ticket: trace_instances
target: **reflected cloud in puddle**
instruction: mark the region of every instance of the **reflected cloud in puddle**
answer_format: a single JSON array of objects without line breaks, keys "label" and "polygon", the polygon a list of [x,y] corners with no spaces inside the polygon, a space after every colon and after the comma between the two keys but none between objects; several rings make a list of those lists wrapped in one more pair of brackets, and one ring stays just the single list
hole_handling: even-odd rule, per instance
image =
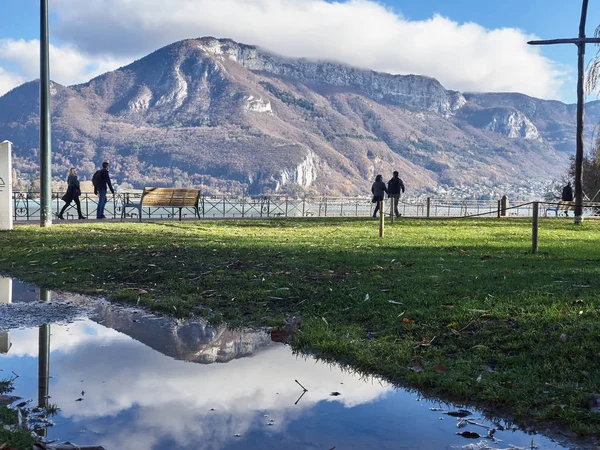
[{"label": "reflected cloud in puddle", "polygon": [[[102,445],[109,449],[303,449],[307,448],[428,449],[460,448],[470,442],[457,435],[456,420],[430,408],[440,406],[374,378],[365,378],[313,359],[293,355],[288,346],[271,342],[267,331],[232,331],[224,327],[212,327],[203,322],[182,322],[95,300],[86,318],[66,324],[54,324],[10,331],[9,339],[12,343],[0,357],[0,366],[8,375],[12,371],[18,374],[15,394],[31,398],[48,399],[62,409],[55,419],[56,426],[48,430],[48,439]],[[504,442],[491,448],[507,448],[508,444],[529,447],[533,437],[521,432],[505,431],[495,435]],[[79,296],[53,295],[55,302],[68,300],[74,305],[89,305],[89,301]],[[18,302],[39,301],[39,293],[16,282],[12,283],[28,293]],[[537,448],[564,448],[541,436],[534,437]],[[7,291],[0,291],[0,301],[7,298]],[[294,380],[299,381],[308,391],[301,397],[303,390]],[[486,430],[474,428],[484,436]]]}]

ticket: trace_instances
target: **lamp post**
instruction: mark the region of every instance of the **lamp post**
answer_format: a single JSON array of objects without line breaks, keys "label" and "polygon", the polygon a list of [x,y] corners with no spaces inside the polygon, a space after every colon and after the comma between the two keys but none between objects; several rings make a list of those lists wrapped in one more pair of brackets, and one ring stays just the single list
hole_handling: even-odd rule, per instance
[{"label": "lamp post", "polygon": [[40,185],[41,189],[40,204],[40,227],[47,227],[52,225],[51,164],[51,127],[50,104],[50,78],[49,55],[49,36],[48,13],[48,0],[40,0]]}]

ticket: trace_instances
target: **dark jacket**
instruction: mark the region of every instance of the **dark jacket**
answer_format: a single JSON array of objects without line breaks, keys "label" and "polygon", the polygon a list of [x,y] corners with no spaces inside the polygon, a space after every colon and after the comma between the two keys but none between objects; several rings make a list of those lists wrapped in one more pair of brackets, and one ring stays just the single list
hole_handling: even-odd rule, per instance
[{"label": "dark jacket", "polygon": [[371,190],[375,200],[379,200],[377,201],[383,200],[385,192],[386,193],[387,193],[387,189],[385,183],[383,182],[377,182],[377,181],[373,183]]},{"label": "dark jacket", "polygon": [[563,201],[573,201],[573,191],[571,185],[565,185],[562,192],[561,199]]},{"label": "dark jacket", "polygon": [[405,187],[402,180],[398,177],[394,177],[388,181],[388,189],[387,191],[389,196],[399,196],[401,192],[404,193],[405,191]]},{"label": "dark jacket", "polygon": [[80,183],[76,175],[69,175],[67,180],[68,186],[67,191],[62,198],[62,200],[68,203],[78,198],[81,194],[80,187]]},{"label": "dark jacket", "polygon": [[106,169],[102,169],[101,171],[100,180],[97,186],[95,186],[95,193],[97,194],[98,191],[105,191],[109,189],[114,195],[114,190],[112,186],[108,170]]}]

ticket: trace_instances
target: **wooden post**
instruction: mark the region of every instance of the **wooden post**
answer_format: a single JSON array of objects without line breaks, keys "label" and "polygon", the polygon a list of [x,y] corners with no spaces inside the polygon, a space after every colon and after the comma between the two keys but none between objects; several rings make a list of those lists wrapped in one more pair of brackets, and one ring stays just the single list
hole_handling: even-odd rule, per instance
[{"label": "wooden post", "polygon": [[390,197],[390,220],[392,224],[394,223],[395,213],[394,215],[395,202],[397,199],[393,197]]},{"label": "wooden post", "polygon": [[501,211],[502,209],[501,216],[503,216],[504,217],[508,215],[508,209],[509,205],[507,196],[505,195],[504,195],[501,200]]},{"label": "wooden post", "polygon": [[501,216],[501,200],[498,200],[497,203],[497,217],[500,218]]},{"label": "wooden post", "polygon": [[535,254],[538,252],[538,228],[539,206],[539,202],[533,202],[533,207],[532,230],[532,253]]},{"label": "wooden post", "polygon": [[428,218],[430,217],[431,199],[430,197],[427,197],[426,213],[426,217]]},{"label": "wooden post", "polygon": [[380,215],[379,232],[379,237],[382,238],[384,237],[384,215],[385,217],[384,208],[384,202],[383,200],[379,202],[379,207],[380,207],[379,211]]}]

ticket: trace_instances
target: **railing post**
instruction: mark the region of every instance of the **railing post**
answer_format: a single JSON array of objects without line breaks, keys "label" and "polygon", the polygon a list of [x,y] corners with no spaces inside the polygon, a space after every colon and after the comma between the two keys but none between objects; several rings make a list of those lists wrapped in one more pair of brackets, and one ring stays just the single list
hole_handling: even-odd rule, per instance
[{"label": "railing post", "polygon": [[382,238],[384,237],[384,219],[385,215],[384,208],[384,202],[383,200],[379,202],[379,211],[380,215],[379,228],[379,237]]},{"label": "railing post", "polygon": [[539,202],[533,202],[533,207],[532,230],[532,253],[535,254],[538,252],[538,228],[539,206]]},{"label": "railing post", "polygon": [[503,196],[501,200],[501,216],[503,216],[503,217],[507,216],[507,211],[509,206],[508,203],[508,199],[506,195],[503,195]]},{"label": "railing post", "polygon": [[502,207],[501,200],[498,200],[497,203],[497,218],[500,218],[501,216],[501,209]]},{"label": "railing post", "polygon": [[431,198],[429,197],[427,197],[426,210],[426,217],[429,218],[430,216],[431,202]]},{"label": "railing post", "polygon": [[327,197],[325,197],[324,200],[324,216],[327,217]]},{"label": "railing post", "polygon": [[394,197],[391,197],[390,200],[390,220],[393,225],[394,221],[394,219],[395,215],[394,212],[395,202],[398,200]]},{"label": "railing post", "polygon": [[285,216],[287,219],[288,215],[288,196],[286,196],[285,203]]},{"label": "railing post", "polygon": [[305,214],[306,200],[306,196],[303,196],[302,203],[302,216],[305,217],[306,213]]}]

